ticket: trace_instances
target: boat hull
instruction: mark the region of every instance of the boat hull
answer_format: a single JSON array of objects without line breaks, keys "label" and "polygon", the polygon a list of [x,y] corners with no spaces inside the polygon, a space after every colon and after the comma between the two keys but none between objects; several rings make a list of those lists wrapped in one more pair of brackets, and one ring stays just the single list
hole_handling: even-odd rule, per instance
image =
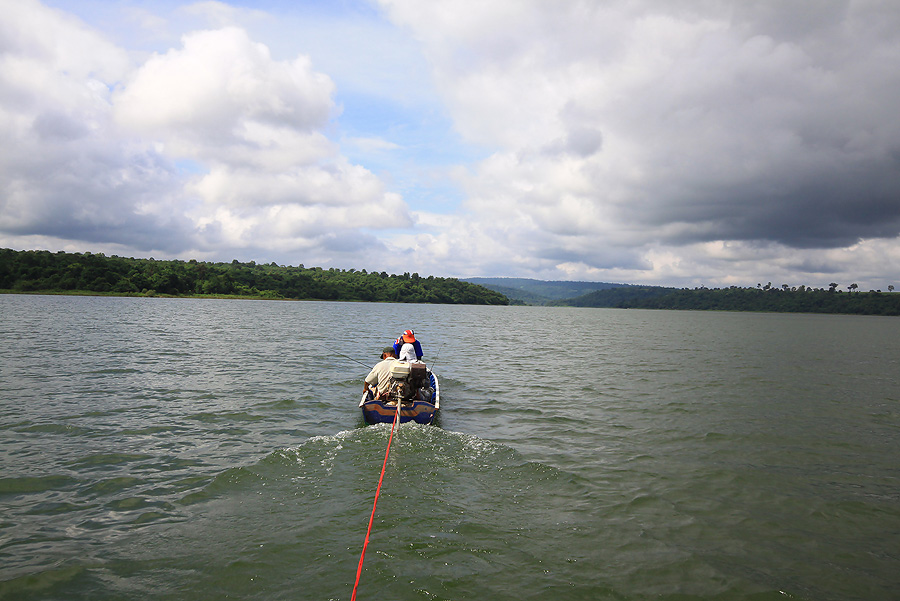
[{"label": "boat hull", "polygon": [[[413,422],[425,425],[429,425],[433,422],[437,409],[433,404],[423,401],[415,401],[411,404],[403,404],[400,409],[400,423]],[[362,403],[361,407],[365,421],[370,425],[380,423],[393,423],[397,410],[396,405],[389,405],[381,401],[372,399]]]},{"label": "boat hull", "polygon": [[[434,390],[433,402],[416,400],[411,403],[401,404],[399,419],[400,423],[414,422],[425,425],[432,424],[440,407],[440,392],[437,377],[429,372],[429,377],[431,385]],[[365,422],[370,425],[381,423],[393,423],[397,412],[397,404],[389,404],[383,401],[374,399],[372,392],[368,391],[363,395],[359,405],[362,411]]]}]

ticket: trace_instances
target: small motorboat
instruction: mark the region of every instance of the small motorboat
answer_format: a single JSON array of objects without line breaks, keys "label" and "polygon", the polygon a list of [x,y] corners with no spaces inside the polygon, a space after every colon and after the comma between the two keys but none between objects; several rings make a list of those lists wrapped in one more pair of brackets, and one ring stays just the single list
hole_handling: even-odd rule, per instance
[{"label": "small motorboat", "polygon": [[363,394],[359,404],[366,423],[370,425],[380,423],[393,423],[399,407],[399,423],[414,422],[425,425],[431,424],[440,408],[440,390],[438,378],[421,363],[396,361],[392,368],[390,389],[381,398],[375,399],[375,391],[371,387]]}]

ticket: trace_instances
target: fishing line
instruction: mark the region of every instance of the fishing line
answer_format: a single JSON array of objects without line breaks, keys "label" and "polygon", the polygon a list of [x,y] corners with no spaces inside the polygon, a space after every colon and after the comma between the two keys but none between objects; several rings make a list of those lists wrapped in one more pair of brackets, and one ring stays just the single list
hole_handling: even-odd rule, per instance
[{"label": "fishing line", "polygon": [[398,400],[396,413],[391,429],[384,460],[375,494],[373,506],[363,547],[357,570],[356,579],[351,597],[351,601],[355,601],[356,598],[358,585],[360,580],[363,563],[372,527],[378,499],[381,487],[391,446],[391,443],[395,428],[399,420],[401,404]]}]

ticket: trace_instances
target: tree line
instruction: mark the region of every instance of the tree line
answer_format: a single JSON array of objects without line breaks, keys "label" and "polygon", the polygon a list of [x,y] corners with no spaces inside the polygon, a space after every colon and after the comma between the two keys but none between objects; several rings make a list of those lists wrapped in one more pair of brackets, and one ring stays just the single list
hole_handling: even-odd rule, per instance
[{"label": "tree line", "polygon": [[708,310],[776,312],[831,313],[900,316],[900,294],[893,294],[893,286],[888,287],[888,294],[880,291],[856,292],[858,287],[855,283],[847,286],[848,292],[843,292],[837,283],[831,283],[828,289],[821,288],[760,285],[754,288],[744,287],[679,289],[660,287],[621,288],[597,291],[553,304],[569,306],[688,310]]},{"label": "tree line", "polygon": [[0,249],[0,291],[12,292],[85,293],[144,296],[226,296],[273,299],[508,305],[510,301],[502,294],[455,278],[421,277],[416,273],[395,274],[350,270],[297,267],[234,261],[227,263],[127,258],[96,253],[75,253]]}]

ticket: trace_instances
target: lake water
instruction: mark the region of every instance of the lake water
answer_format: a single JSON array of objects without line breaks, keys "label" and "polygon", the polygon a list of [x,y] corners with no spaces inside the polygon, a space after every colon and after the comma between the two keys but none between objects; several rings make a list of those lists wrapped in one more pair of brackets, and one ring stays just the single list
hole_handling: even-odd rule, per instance
[{"label": "lake water", "polygon": [[407,328],[415,328],[442,386],[442,413],[436,427],[405,424],[395,433],[359,587],[359,599],[426,600],[494,599],[611,600],[886,600],[900,597],[900,318],[848,316],[343,303],[24,296],[0,294],[0,600],[350,599],[390,427],[364,427],[357,405],[366,368],[342,355],[372,366],[382,346]]}]

